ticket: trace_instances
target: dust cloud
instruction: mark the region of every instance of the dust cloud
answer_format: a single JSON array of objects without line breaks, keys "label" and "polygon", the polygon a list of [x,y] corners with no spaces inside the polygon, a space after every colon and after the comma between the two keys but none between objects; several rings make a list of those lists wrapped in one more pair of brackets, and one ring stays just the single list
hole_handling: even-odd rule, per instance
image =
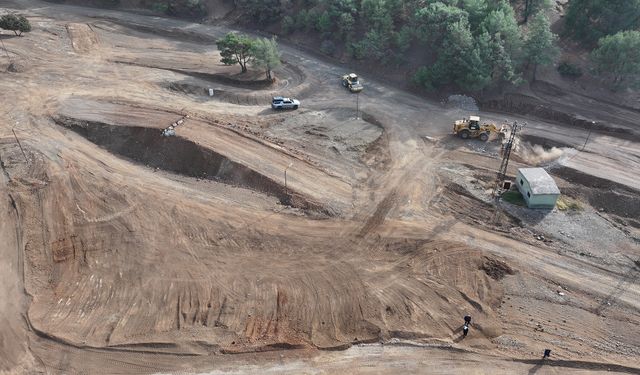
[{"label": "dust cloud", "polygon": [[537,166],[553,162],[566,155],[568,148],[561,148],[553,147],[549,149],[545,149],[543,146],[536,144],[532,144],[528,142],[518,142],[517,140],[515,149],[516,153],[527,163]]}]

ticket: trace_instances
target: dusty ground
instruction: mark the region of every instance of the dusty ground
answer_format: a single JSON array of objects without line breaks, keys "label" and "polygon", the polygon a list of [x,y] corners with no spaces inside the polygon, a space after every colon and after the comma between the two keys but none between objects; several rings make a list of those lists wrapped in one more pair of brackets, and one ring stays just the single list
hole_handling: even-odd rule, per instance
[{"label": "dusty ground", "polygon": [[[583,150],[585,136],[572,127],[502,114],[482,113],[486,119],[527,121],[522,145],[511,167],[534,164],[547,165],[568,199],[579,203],[567,211],[536,213],[503,203],[497,215],[489,195],[499,161],[497,145],[453,139],[449,134],[451,120],[468,115],[467,111],[423,100],[365,77],[366,90],[360,96],[360,113],[355,112],[355,98],[337,84],[343,68],[326,64],[289,47],[283,47],[286,64],[276,72],[277,84],[267,87],[252,85],[237,75],[237,68],[219,65],[213,41],[226,29],[146,16],[26,1],[0,3],[8,8],[22,7],[35,28],[23,38],[1,36],[18,71],[0,73],[2,121],[0,128],[1,196],[0,371],[11,373],[300,373],[421,373],[436,368],[443,373],[565,373],[591,371],[640,372],[639,202],[635,184],[640,171],[639,144],[611,134],[593,133]],[[299,111],[272,112],[267,103],[273,93],[295,96],[303,101]],[[173,138],[160,137],[161,130],[189,114]],[[461,317],[468,312],[474,320],[469,337],[461,338]],[[544,347],[554,350],[551,361],[539,362]]]}]

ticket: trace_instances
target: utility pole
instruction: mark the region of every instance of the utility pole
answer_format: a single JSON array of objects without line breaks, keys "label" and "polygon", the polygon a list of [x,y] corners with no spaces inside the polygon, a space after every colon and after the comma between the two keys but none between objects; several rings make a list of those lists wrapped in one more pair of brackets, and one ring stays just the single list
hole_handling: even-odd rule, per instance
[{"label": "utility pole", "polygon": [[507,143],[503,144],[502,161],[498,173],[495,187],[494,188],[494,198],[497,200],[502,189],[502,185],[506,176],[511,153],[514,146],[516,136],[519,126],[515,120],[511,127],[511,131]]},{"label": "utility pole", "polygon": [[18,138],[14,129],[12,127],[12,131],[15,139],[24,157],[26,162],[29,163],[29,161],[23,148]]},{"label": "utility pole", "polygon": [[287,180],[287,171],[293,164],[293,162],[291,162],[284,170],[284,180],[285,194],[288,198]]},{"label": "utility pole", "polygon": [[2,38],[0,38],[0,42],[2,43],[2,46],[9,61],[9,64],[11,64],[11,59],[9,53],[8,55],[8,50],[6,48],[4,44],[4,42]]},{"label": "utility pole", "polygon": [[359,93],[360,92],[356,93],[356,119],[359,119]]},{"label": "utility pole", "polygon": [[508,141],[503,145],[502,154],[503,157],[498,173],[493,192],[493,197],[495,201],[495,208],[494,215],[492,221],[494,224],[497,223],[498,218],[500,209],[498,205],[501,191],[502,193],[504,180],[506,176],[511,153],[514,146],[517,131],[519,126],[516,120],[511,126],[511,130]]},{"label": "utility pole", "polygon": [[589,140],[592,131],[595,126],[595,121],[592,121],[591,124],[590,128],[589,126],[589,131],[584,143],[580,151],[583,152]]}]

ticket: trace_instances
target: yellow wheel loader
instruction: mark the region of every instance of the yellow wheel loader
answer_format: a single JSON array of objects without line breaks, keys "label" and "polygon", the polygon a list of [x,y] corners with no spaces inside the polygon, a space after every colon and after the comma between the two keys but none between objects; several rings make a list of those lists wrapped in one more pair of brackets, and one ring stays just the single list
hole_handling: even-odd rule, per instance
[{"label": "yellow wheel loader", "polygon": [[496,134],[500,140],[506,135],[506,128],[503,126],[499,128],[494,123],[488,123],[480,124],[480,116],[470,116],[469,119],[457,120],[454,122],[453,129],[453,133],[463,139],[474,138],[478,138],[482,141],[488,141],[491,135]]},{"label": "yellow wheel loader", "polygon": [[342,85],[347,88],[352,92],[354,93],[358,93],[363,90],[363,86],[359,81],[358,77],[355,73],[351,73],[346,75],[342,76]]}]

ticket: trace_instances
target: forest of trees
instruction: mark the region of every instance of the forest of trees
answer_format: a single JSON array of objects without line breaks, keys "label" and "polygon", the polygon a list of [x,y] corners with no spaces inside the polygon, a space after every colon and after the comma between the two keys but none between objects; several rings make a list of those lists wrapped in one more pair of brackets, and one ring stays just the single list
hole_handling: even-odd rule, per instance
[{"label": "forest of trees", "polygon": [[[234,0],[237,7],[245,16],[241,20],[247,26],[269,30],[283,35],[302,34],[310,36],[322,52],[329,55],[344,54],[354,59],[391,67],[410,67],[413,83],[430,90],[448,86],[454,86],[470,91],[521,83],[525,80],[534,80],[539,67],[554,63],[559,50],[556,46],[557,36],[551,32],[548,14],[556,2],[551,0],[257,0]],[[583,49],[592,50],[593,72],[610,78],[614,86],[622,86],[635,81],[640,73],[640,57],[627,51],[637,47],[637,33],[640,28],[640,0],[570,0],[566,9],[565,24],[562,34],[581,43]],[[206,17],[206,0],[144,0],[144,5],[157,11],[176,16]],[[558,65],[558,71],[565,76],[577,77],[582,74],[582,69],[568,62],[562,60]],[[625,59],[624,63],[615,63],[617,59]],[[121,0],[103,0],[109,2],[117,2]],[[616,55],[607,59],[608,54]]]},{"label": "forest of trees", "polygon": [[[364,59],[384,65],[402,66],[406,63],[409,56],[415,57],[414,50],[427,51],[422,56],[424,62],[412,76],[415,83],[427,89],[453,85],[471,91],[507,84],[516,84],[527,78],[524,73],[530,71],[535,72],[538,66],[551,64],[557,51],[554,45],[556,37],[550,30],[550,23],[544,12],[550,5],[549,0],[525,0],[522,4],[522,14],[516,14],[510,1],[502,0],[303,0],[304,6],[299,11],[272,10],[266,19],[264,9],[255,13],[254,22],[264,23],[274,19],[280,19],[283,33],[303,32],[308,33],[321,33],[323,40],[321,47],[324,53],[331,53],[334,45],[343,45],[354,59]],[[239,0],[245,8],[258,7],[258,1]]]}]

